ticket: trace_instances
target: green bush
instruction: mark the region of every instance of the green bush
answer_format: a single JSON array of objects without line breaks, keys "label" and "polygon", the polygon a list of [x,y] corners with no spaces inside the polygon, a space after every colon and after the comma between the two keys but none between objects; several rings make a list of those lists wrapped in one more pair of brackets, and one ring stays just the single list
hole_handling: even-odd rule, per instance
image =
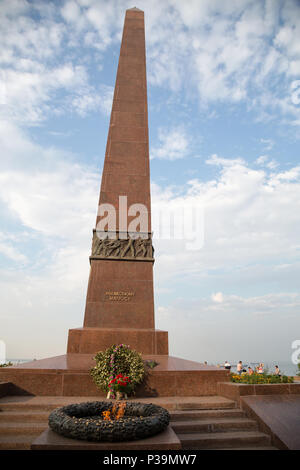
[{"label": "green bush", "polygon": [[6,363],[0,364],[0,367],[8,367],[13,366],[13,363],[11,362]]}]

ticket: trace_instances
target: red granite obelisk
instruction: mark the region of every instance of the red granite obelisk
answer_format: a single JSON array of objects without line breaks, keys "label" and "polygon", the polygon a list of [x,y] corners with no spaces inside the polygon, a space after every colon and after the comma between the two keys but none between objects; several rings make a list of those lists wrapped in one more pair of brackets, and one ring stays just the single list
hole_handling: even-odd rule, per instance
[{"label": "red granite obelisk", "polygon": [[[144,354],[168,354],[168,333],[155,329],[153,287],[153,252],[151,234],[151,214],[148,123],[146,65],[144,17],[144,13],[135,7],[126,11],[121,47],[109,128],[99,201],[99,208],[108,203],[116,210],[116,235],[114,239],[100,240],[94,229],[90,271],[83,328],[69,330],[68,353],[93,353],[119,343],[124,343]],[[143,216],[147,226],[147,233],[143,232],[143,240],[137,230],[131,237],[126,230],[137,214]],[[139,213],[130,212],[136,203],[140,205]],[[104,216],[97,215],[96,229]],[[106,235],[112,232],[108,229]]]}]

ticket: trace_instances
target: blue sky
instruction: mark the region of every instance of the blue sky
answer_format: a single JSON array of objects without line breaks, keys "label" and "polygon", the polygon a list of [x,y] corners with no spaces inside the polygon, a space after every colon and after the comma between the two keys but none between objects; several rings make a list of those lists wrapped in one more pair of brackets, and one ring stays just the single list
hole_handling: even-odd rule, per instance
[{"label": "blue sky", "polygon": [[89,265],[91,234],[94,223],[125,9],[135,6],[145,11],[152,195],[153,211],[163,203],[173,207],[201,206],[204,211],[204,245],[199,251],[187,251],[184,241],[155,240],[155,285],[156,327],[169,330],[170,354],[201,361],[289,360],[292,353],[291,343],[300,336],[300,244],[299,240],[300,176],[299,152],[300,120],[300,1],[194,0],[147,0],[135,5],[127,1],[75,0],[60,2],[51,1],[1,0],[0,5],[0,99],[0,218],[0,337],[6,344],[8,357],[45,357],[65,353],[68,328],[82,326]]}]

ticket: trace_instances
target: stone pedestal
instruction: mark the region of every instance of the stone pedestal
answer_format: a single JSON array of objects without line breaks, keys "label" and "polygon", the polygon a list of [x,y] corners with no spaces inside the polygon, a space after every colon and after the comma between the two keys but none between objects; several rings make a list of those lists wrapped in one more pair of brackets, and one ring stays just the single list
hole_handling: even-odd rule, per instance
[{"label": "stone pedestal", "polygon": [[[19,389],[18,393],[49,396],[105,397],[106,393],[98,389],[91,378],[90,369],[95,365],[94,354],[70,354],[35,361],[12,367],[0,368],[0,381],[11,382]],[[142,355],[145,361],[153,360],[159,364],[153,369],[148,369],[146,379],[136,390],[136,397],[189,397],[210,396],[218,394],[218,383],[229,381],[229,371],[215,367],[166,355]]]},{"label": "stone pedestal", "polygon": [[[135,441],[117,442],[92,442],[67,438],[56,433],[49,429],[45,431],[37,438],[33,442],[31,446],[31,450],[65,450],[69,451],[76,450],[97,451],[136,450],[134,451],[145,450],[150,450],[154,451],[159,450],[180,450],[182,447],[179,439],[170,426],[166,430],[159,434],[148,438]],[[99,463],[102,463],[100,456],[99,458]]]},{"label": "stone pedestal", "polygon": [[143,354],[150,354],[161,355],[168,354],[168,333],[169,332],[151,329],[142,329],[108,328],[79,328],[69,330],[67,353],[74,353],[87,354],[91,353],[95,355],[98,351],[102,351],[110,347],[114,344],[125,344]]}]

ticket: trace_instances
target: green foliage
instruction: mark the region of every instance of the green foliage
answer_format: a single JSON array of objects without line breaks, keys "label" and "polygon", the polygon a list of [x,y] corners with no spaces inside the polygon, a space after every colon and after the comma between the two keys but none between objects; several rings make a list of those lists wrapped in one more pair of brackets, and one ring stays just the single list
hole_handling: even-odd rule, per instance
[{"label": "green foliage", "polygon": [[145,370],[141,354],[125,345],[122,344],[117,346],[113,345],[104,351],[98,352],[95,357],[96,362],[96,366],[91,369],[90,373],[96,385],[101,389],[105,391],[109,391],[109,382],[119,374],[130,377],[132,391],[135,387],[135,386],[143,381]]},{"label": "green foliage", "polygon": [[272,374],[251,374],[253,375],[246,374],[242,374],[240,375],[232,373],[231,376],[231,382],[243,384],[270,384],[287,383],[291,383],[295,382],[293,377],[289,377],[284,375],[280,377],[280,376]]},{"label": "green foliage", "polygon": [[13,366],[13,363],[11,362],[6,363],[0,364],[0,367],[8,367]]},{"label": "green foliage", "polygon": [[147,360],[149,361],[145,361],[145,365],[150,368],[152,369],[156,367],[159,364],[156,361],[152,360]]}]

